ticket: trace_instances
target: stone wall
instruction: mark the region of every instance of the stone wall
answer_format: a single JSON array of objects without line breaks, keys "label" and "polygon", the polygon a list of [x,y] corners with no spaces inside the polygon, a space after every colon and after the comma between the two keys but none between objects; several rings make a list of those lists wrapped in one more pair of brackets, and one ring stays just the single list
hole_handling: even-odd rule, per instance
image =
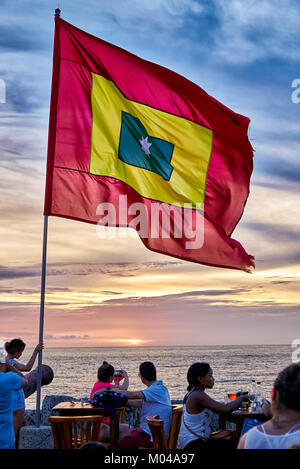
[{"label": "stone wall", "polygon": [[[41,412],[41,425],[38,429],[35,425],[36,410],[26,410],[23,425],[21,428],[18,449],[53,449],[53,441],[51,429],[48,419],[49,415],[57,415],[57,411],[52,410],[54,406],[61,402],[72,401],[77,402],[82,400],[71,396],[59,395],[54,395],[50,396],[46,396],[43,401]],[[134,428],[138,427],[140,424],[140,409],[137,409],[126,407],[125,416],[125,422]],[[212,430],[214,431],[218,429],[218,415],[216,414],[213,422],[213,426]],[[172,404],[182,403],[182,400],[172,400]],[[86,397],[82,399],[87,402],[89,399]],[[227,427],[232,429],[232,424]]]},{"label": "stone wall", "polygon": [[[49,425],[48,418],[51,415],[58,415],[57,411],[52,410],[54,406],[61,402],[71,401],[78,402],[83,401],[87,402],[90,400],[86,397],[82,398],[75,398],[71,396],[59,395],[54,395],[50,396],[46,396],[43,401],[42,405],[41,414],[41,426]],[[125,422],[134,428],[138,427],[140,423],[140,409],[135,409],[126,407],[125,414]],[[24,419],[23,426],[30,426],[35,425],[35,420],[36,410],[26,410]],[[182,401],[178,400],[173,400],[172,403],[182,403]]]}]

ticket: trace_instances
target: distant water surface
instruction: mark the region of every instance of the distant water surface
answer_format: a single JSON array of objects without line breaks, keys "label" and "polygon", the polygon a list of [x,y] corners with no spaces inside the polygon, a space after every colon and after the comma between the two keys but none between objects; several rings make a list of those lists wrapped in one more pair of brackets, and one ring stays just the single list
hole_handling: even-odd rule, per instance
[{"label": "distant water surface", "polygon": [[[151,361],[156,365],[158,378],[162,380],[168,387],[172,399],[182,399],[186,392],[187,383],[186,376],[188,368],[192,363],[199,361],[208,362],[212,367],[215,379],[215,387],[208,392],[214,399],[223,400],[226,393],[230,391],[249,390],[251,378],[261,382],[264,391],[268,397],[271,392],[274,380],[279,371],[291,363],[292,350],[290,345],[253,345],[249,346],[179,346],[145,347],[112,347],[90,348],[45,348],[43,352],[43,362],[51,367],[54,372],[54,378],[51,384],[42,388],[42,399],[47,395],[69,395],[76,398],[89,397],[92,386],[97,380],[97,370],[105,359],[117,369],[126,369],[129,375],[130,384],[129,389],[134,390],[144,388],[138,376],[138,368],[140,363],[144,361]],[[36,408],[36,394],[26,399],[26,408]],[[31,351],[26,349],[20,361],[25,362]]]}]

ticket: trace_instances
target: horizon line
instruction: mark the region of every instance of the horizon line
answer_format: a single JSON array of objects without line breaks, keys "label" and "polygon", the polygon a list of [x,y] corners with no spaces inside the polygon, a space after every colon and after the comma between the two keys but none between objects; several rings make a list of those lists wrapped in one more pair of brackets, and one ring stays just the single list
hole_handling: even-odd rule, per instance
[{"label": "horizon line", "polygon": [[149,348],[172,347],[217,347],[215,346],[222,347],[248,346],[292,346],[288,343],[278,343],[256,344],[251,344],[208,344],[200,345],[202,344],[183,345],[179,344],[175,345],[123,345],[115,346],[117,345],[110,346],[112,345],[103,346],[105,345],[99,346],[88,345],[86,346],[75,346],[77,345],[69,346],[48,346],[43,349],[66,348]]}]

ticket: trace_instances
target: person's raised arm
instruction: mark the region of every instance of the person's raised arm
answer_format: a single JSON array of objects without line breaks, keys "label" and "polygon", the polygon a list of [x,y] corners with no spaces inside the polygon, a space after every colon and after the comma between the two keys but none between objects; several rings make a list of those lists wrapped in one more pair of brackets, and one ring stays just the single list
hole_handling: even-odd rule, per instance
[{"label": "person's raised arm", "polygon": [[19,363],[15,364],[15,368],[16,368],[21,371],[27,372],[31,371],[35,361],[38,354],[44,347],[45,346],[41,343],[36,346],[32,354],[32,355],[27,364],[23,364]]},{"label": "person's raised arm", "polygon": [[206,408],[215,412],[223,413],[227,413],[231,412],[239,407],[242,402],[249,399],[249,395],[243,395],[232,401],[226,404],[221,403],[213,399],[204,392],[200,391],[191,398],[195,400],[195,404],[199,405],[202,408]]},{"label": "person's raised arm", "polygon": [[129,378],[127,372],[125,370],[121,370],[121,373],[124,378],[123,383],[121,384],[119,384],[119,389],[123,391],[123,390],[127,390],[129,386]]}]

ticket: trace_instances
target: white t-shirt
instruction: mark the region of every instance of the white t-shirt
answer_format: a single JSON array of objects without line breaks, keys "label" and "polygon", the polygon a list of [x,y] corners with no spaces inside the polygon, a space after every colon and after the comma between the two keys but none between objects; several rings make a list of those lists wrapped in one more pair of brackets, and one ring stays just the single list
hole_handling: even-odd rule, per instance
[{"label": "white t-shirt", "polygon": [[156,381],[146,389],[141,391],[144,395],[145,399],[142,406],[141,413],[141,423],[140,427],[147,433],[151,436],[151,432],[148,425],[146,420],[147,416],[155,414],[159,416],[164,422],[164,430],[167,438],[169,434],[172,416],[172,406],[168,390],[166,386],[164,386],[162,381]]}]

